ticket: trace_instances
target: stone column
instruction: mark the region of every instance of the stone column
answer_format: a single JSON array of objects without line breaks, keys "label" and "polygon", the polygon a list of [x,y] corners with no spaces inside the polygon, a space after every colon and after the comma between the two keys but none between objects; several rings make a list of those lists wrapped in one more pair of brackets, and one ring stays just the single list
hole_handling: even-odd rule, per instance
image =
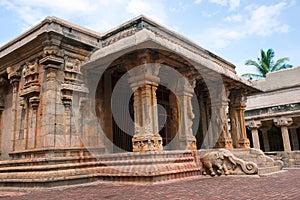
[{"label": "stone column", "polygon": [[192,104],[192,98],[194,94],[195,81],[193,81],[191,85],[186,77],[182,77],[180,78],[179,78],[177,82],[177,86],[175,89],[175,95],[177,96],[179,103],[179,129],[178,133],[179,139],[179,149],[187,149],[192,150],[197,149],[196,143],[196,139],[193,133],[192,127],[193,123],[194,116]]},{"label": "stone column", "polygon": [[270,129],[264,128],[259,129],[262,131],[263,140],[265,152],[271,151],[270,150],[270,148],[268,136],[268,132],[266,132]]},{"label": "stone column", "polygon": [[297,130],[297,127],[293,128],[290,129],[291,133],[291,136],[293,151],[298,150],[299,150],[299,145],[297,132],[296,128]]},{"label": "stone column", "polygon": [[18,102],[19,84],[21,76],[20,72],[16,71],[14,71],[10,66],[8,69],[7,67],[8,79],[9,79],[11,84],[12,84],[13,89],[12,100],[12,122],[13,126],[12,128],[13,138],[12,147],[12,151],[15,151],[15,146],[17,130],[17,114]]},{"label": "stone column", "polygon": [[252,137],[253,143],[253,147],[257,149],[260,149],[260,144],[259,139],[258,130],[261,126],[263,124],[259,121],[255,121],[253,120],[249,122],[248,121],[247,127],[250,131],[251,130]]},{"label": "stone column", "polygon": [[158,64],[151,65],[143,64],[143,65],[136,67],[132,69],[128,72],[130,76],[129,82],[131,87],[134,92],[134,111],[135,129],[135,133],[132,139],[133,147],[133,152],[148,151],[154,151],[163,149],[162,144],[162,139],[158,131],[158,118],[157,105],[156,90],[158,86],[159,78],[157,76],[159,72],[160,65]]},{"label": "stone column", "polygon": [[[216,113],[215,119],[216,117],[216,119],[215,130],[219,137],[217,143],[217,147],[220,148],[233,148],[231,136],[229,132],[228,118],[227,113],[227,109],[229,101],[228,96],[229,98],[229,90],[224,89],[226,90],[224,91],[222,91],[218,94],[221,95],[221,99],[220,97],[221,102],[215,102],[215,105],[212,105],[212,113],[215,109]],[[214,121],[214,119],[210,119],[213,121]]]},{"label": "stone column", "polygon": [[275,125],[281,129],[282,137],[283,141],[284,151],[289,152],[291,151],[291,146],[289,137],[288,126],[289,126],[293,123],[292,118],[282,118],[284,117],[275,119],[274,120]]},{"label": "stone column", "polygon": [[233,146],[237,148],[250,148],[250,143],[246,133],[245,121],[244,114],[246,106],[244,94],[243,90],[239,89],[236,89],[231,91],[230,97],[230,101],[229,112],[231,124],[231,134],[233,142]]},{"label": "stone column", "polygon": [[207,100],[208,92],[204,91],[201,91],[199,95],[199,100],[200,114],[200,118],[202,126],[202,131],[201,129],[203,136],[203,143],[201,147],[201,148],[208,149],[210,147],[209,144],[209,137],[210,137],[208,133],[208,127],[207,120],[208,122],[207,115]]}]

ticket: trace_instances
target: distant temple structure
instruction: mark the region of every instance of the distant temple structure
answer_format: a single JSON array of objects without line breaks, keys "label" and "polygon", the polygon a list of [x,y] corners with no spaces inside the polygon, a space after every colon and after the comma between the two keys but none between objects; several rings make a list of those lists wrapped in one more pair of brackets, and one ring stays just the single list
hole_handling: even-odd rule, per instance
[{"label": "distant temple structure", "polygon": [[296,156],[297,152],[290,152],[293,151],[299,151],[300,135],[300,67],[295,67],[293,68],[274,72],[267,74],[266,78],[258,80],[253,82],[253,85],[264,92],[249,96],[247,100],[247,108],[245,115],[247,130],[247,134],[252,147],[263,150],[264,151],[271,155],[277,155],[277,157],[282,157],[283,151],[290,155],[286,156],[288,165],[299,165],[299,158]]},{"label": "distant temple structure", "polygon": [[[0,48],[0,82],[1,158],[0,167],[14,166],[20,168],[17,173],[11,167],[0,175],[3,184],[36,184],[49,181],[47,177],[52,175],[51,183],[66,177],[63,181],[79,178],[88,179],[99,177],[126,177],[130,180],[137,180],[131,177],[141,177],[148,178],[168,176],[168,179],[201,174],[202,169],[199,159],[199,150],[219,148],[236,149],[235,154],[240,151],[247,151],[249,155],[256,154],[264,156],[262,152],[250,149],[250,142],[247,136],[244,114],[246,106],[246,95],[257,93],[261,91],[236,74],[234,65],[176,33],[143,16],[139,16],[103,34],[89,30],[55,17],[48,17],[40,23]],[[154,172],[147,175],[141,167],[146,162],[146,158],[156,162]],[[33,183],[26,179],[26,172],[35,175],[37,182]],[[126,159],[136,164],[136,168],[127,168]],[[247,168],[238,160],[242,170],[254,169],[256,165]],[[185,160],[174,165],[176,155]],[[166,173],[166,167],[160,169],[161,162],[170,165]],[[265,162],[275,167],[273,160],[268,158]],[[91,174],[86,167],[97,166]],[[221,153],[228,157],[233,157],[227,152]],[[49,175],[51,170],[56,170],[55,174]],[[34,173],[38,168],[42,173]],[[260,167],[264,163],[255,163]],[[114,169],[106,168],[113,165]],[[156,158],[164,159],[158,162]],[[74,168],[80,168],[75,173]],[[193,163],[188,165],[183,162]]]}]

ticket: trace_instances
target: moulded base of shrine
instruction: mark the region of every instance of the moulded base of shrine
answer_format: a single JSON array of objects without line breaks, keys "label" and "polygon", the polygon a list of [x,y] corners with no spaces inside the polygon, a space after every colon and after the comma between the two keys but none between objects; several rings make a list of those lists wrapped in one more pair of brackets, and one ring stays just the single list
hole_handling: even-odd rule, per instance
[{"label": "moulded base of shrine", "polygon": [[47,187],[67,185],[87,183],[93,181],[110,181],[144,183],[154,183],[169,180],[191,177],[217,176],[246,174],[250,176],[264,174],[279,171],[282,167],[282,163],[264,155],[260,150],[252,149],[234,149],[230,150],[222,149],[212,149],[210,150],[156,151],[148,152],[135,152],[95,155],[96,154],[86,155],[69,154],[62,156],[59,153],[52,157],[26,157],[18,159],[5,161],[0,161],[0,186],[5,187]]}]

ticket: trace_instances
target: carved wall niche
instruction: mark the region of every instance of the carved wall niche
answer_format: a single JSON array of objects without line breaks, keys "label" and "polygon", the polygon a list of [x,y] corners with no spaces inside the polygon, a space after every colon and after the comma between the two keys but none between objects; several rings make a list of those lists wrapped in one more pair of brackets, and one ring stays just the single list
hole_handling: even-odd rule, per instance
[{"label": "carved wall niche", "polygon": [[62,99],[64,103],[64,101],[68,101],[68,105],[72,100],[72,96],[73,92],[75,92],[79,94],[81,93],[85,94],[88,93],[88,89],[85,85],[83,80],[82,79],[81,66],[82,62],[80,60],[72,58],[65,56],[64,58],[65,62],[64,67],[64,80],[62,84],[62,91],[63,95]]}]

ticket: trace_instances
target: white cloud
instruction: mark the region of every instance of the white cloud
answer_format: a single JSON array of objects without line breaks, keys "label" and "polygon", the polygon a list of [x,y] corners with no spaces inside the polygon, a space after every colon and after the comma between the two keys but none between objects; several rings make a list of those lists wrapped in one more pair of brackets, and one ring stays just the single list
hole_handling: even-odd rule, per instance
[{"label": "white cloud", "polygon": [[[201,42],[206,43],[206,45],[212,48],[218,49],[225,48],[233,42],[246,37],[253,36],[262,36],[262,37],[271,35],[275,33],[285,33],[289,31],[289,25],[285,24],[280,21],[280,15],[283,10],[288,6],[286,3],[282,2],[277,4],[268,6],[263,5],[259,6],[247,6],[245,12],[234,15],[227,16],[224,20],[226,23],[213,28],[209,28],[202,32],[200,38]],[[237,22],[232,25],[231,22]],[[223,1],[219,1],[220,3]]]},{"label": "white cloud", "polygon": [[229,9],[232,10],[233,10],[239,7],[240,5],[240,0],[208,0],[212,3],[219,4],[217,5],[224,6],[229,6]]},{"label": "white cloud", "polygon": [[237,14],[235,15],[227,16],[224,20],[224,21],[229,22],[241,22],[243,20],[243,16],[241,14]]},{"label": "white cloud", "polygon": [[159,23],[164,23],[167,17],[166,18],[166,13],[164,4],[159,0],[150,0],[152,1],[146,0],[130,0],[130,1],[127,5],[126,10],[127,12],[132,14],[137,15],[143,14],[151,18],[156,21],[161,22]]},{"label": "white cloud", "polygon": [[194,2],[195,4],[199,4],[203,1],[201,0],[195,0]]},{"label": "white cloud", "polygon": [[251,12],[251,14],[250,18],[246,20],[246,25],[248,34],[253,34],[261,36],[267,36],[275,32],[288,32],[289,30],[289,26],[280,22],[278,18],[283,9],[288,5],[284,2],[282,2],[277,4],[269,6],[264,6],[255,7],[257,6],[251,7],[247,7],[246,10]]}]

